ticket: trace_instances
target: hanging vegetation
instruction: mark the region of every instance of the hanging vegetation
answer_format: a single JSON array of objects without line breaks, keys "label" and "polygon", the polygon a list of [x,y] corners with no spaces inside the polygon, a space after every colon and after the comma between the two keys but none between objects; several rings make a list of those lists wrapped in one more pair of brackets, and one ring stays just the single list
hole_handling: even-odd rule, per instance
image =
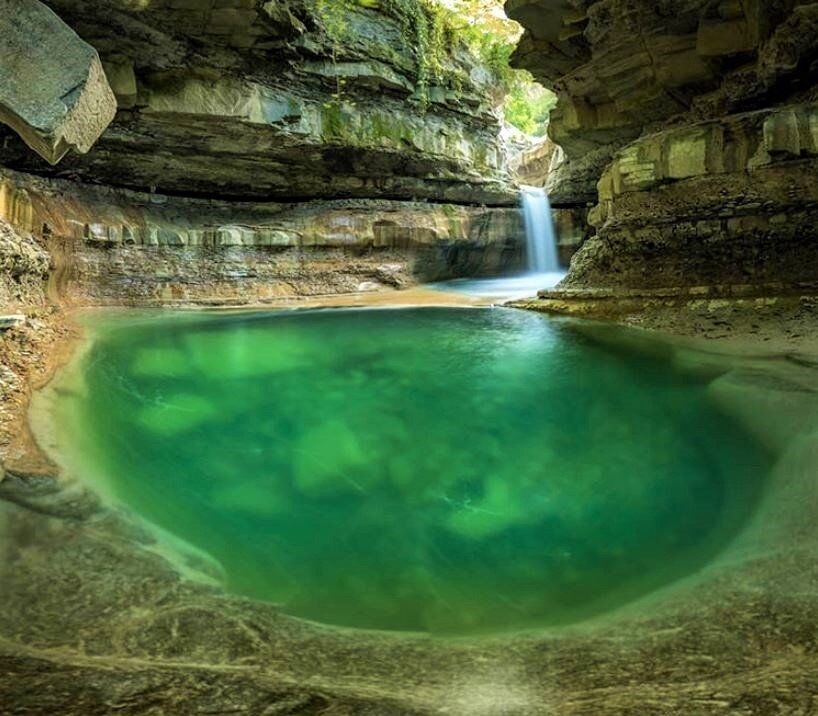
[{"label": "hanging vegetation", "polygon": [[[362,9],[376,9],[398,20],[404,46],[412,49],[415,59],[416,100],[423,111],[430,105],[430,89],[437,84],[458,91],[463,79],[451,71],[447,58],[459,48],[470,53],[478,62],[493,73],[499,90],[506,94],[505,113],[508,121],[527,134],[543,134],[547,125],[548,114],[556,102],[555,96],[534,83],[529,73],[511,68],[510,61],[519,33],[517,25],[500,16],[484,20],[497,5],[493,0],[448,0],[445,5],[439,0],[309,0],[322,29],[331,41],[333,62],[337,62],[339,48],[352,40],[350,19],[353,13]],[[340,101],[344,80],[339,76],[335,98]]]}]

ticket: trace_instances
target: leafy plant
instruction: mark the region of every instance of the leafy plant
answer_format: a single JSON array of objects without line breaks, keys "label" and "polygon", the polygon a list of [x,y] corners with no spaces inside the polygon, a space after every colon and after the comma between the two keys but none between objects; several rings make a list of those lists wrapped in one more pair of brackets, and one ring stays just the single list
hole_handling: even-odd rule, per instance
[{"label": "leafy plant", "polygon": [[[352,40],[349,16],[360,9],[377,9],[398,19],[403,43],[415,56],[416,98],[421,109],[425,110],[430,102],[430,91],[433,85],[445,86],[456,92],[462,91],[463,78],[449,58],[458,49],[468,52],[481,64],[493,73],[499,90],[506,93],[505,111],[506,119],[522,131],[531,134],[545,133],[549,113],[556,103],[555,96],[535,83],[529,73],[512,69],[509,63],[519,35],[518,27],[506,20],[478,21],[479,17],[489,17],[488,11],[497,5],[491,0],[460,0],[460,12],[444,7],[439,0],[308,0],[321,27],[332,43],[332,62],[337,63],[340,48]],[[340,102],[345,81],[339,75],[333,102]]]}]

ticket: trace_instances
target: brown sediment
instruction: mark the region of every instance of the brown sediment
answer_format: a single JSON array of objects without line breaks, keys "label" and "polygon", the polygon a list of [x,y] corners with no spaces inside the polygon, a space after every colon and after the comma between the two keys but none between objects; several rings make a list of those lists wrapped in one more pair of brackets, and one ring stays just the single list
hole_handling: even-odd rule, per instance
[{"label": "brown sediment", "polygon": [[54,308],[45,308],[32,313],[23,324],[10,329],[0,336],[0,364],[4,369],[6,379],[2,384],[2,410],[0,414],[0,456],[7,469],[30,475],[53,474],[58,468],[39,447],[27,421],[27,413],[33,392],[45,386],[60,368],[68,362],[77,344],[82,338],[82,329],[69,312]]}]

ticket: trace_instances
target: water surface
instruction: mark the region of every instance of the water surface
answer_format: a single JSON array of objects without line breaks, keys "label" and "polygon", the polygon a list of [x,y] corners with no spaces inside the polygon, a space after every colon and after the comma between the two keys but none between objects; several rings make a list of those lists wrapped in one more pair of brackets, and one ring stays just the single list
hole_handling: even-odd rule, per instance
[{"label": "water surface", "polygon": [[82,453],[87,469],[103,487],[150,520],[212,554],[225,566],[231,591],[280,604],[287,613],[329,623],[356,627],[466,634],[569,623],[605,611],[689,573],[706,563],[732,538],[753,509],[766,468],[764,455],[706,399],[705,384],[677,372],[663,359],[602,347],[562,324],[531,313],[502,309],[426,309],[396,310],[325,310],[119,319],[96,328],[96,339],[80,368],[86,388],[81,395],[65,396],[60,429]]},{"label": "water surface", "polygon": [[428,284],[426,287],[450,293],[455,293],[482,299],[492,299],[498,302],[502,302],[536,297],[539,291],[553,288],[565,278],[566,272],[560,271],[547,273],[530,273],[518,276],[507,277],[458,279]]}]

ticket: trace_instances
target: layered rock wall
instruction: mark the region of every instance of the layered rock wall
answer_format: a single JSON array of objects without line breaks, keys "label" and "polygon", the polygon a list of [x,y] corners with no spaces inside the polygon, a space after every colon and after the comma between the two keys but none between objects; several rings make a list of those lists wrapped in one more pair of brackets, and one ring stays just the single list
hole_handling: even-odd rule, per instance
[{"label": "layered rock wall", "polygon": [[45,291],[49,272],[51,267],[51,260],[46,248],[29,233],[17,230],[4,218],[0,218],[0,306],[4,311],[13,312],[24,306],[41,305],[46,301]]},{"label": "layered rock wall", "polygon": [[[502,96],[496,77],[453,37],[438,36],[427,11],[399,2],[370,3],[353,0],[145,0],[48,0],[25,0],[25,4],[53,21],[78,44],[93,67],[102,67],[118,106],[115,119],[87,154],[58,152],[41,159],[9,128],[0,128],[0,218],[50,252],[49,294],[58,301],[93,302],[257,301],[404,286],[421,281],[513,271],[524,266],[524,238],[497,108]],[[58,104],[62,93],[35,78],[14,85],[24,99],[42,95]],[[27,47],[21,34],[14,51],[15,60],[47,60],[47,46]],[[6,21],[18,27],[22,15],[9,11]]]},{"label": "layered rock wall", "polygon": [[816,237],[816,103],[818,96],[815,68],[818,57],[818,3],[792,1],[618,0],[508,0],[506,9],[528,29],[514,59],[560,93],[560,103],[551,123],[551,138],[561,146],[565,159],[548,181],[556,205],[577,208],[594,203],[588,219],[593,237],[576,256],[564,287],[573,297],[584,291],[612,296],[654,291],[687,295],[692,288],[709,295],[745,293],[770,294],[805,291],[818,281],[818,266],[812,245]]},{"label": "layered rock wall", "polygon": [[519,210],[377,200],[348,200],[283,203],[230,202],[166,196],[38,178],[7,171],[0,173],[0,216],[24,236],[37,235],[40,246],[47,246],[53,259],[51,294],[68,303],[254,302],[284,298],[358,292],[467,275],[490,275],[518,270],[525,265],[524,232]]},{"label": "layered rock wall", "polygon": [[135,3],[130,0],[50,0],[49,5],[99,53],[119,106],[116,119],[87,156],[70,155],[54,170],[10,134],[5,140],[1,161],[9,168],[161,193],[239,200],[296,200],[316,198],[354,198],[427,199],[471,204],[508,205],[516,200],[507,175],[496,106],[500,98],[495,77],[456,42],[428,48],[416,40],[411,18],[397,11],[401,3],[376,4],[337,0],[344,12],[333,15],[333,3],[304,0],[269,2],[222,0],[155,0]]},{"label": "layered rock wall", "polygon": [[763,293],[800,290],[810,283],[818,286],[818,181],[818,103],[746,113],[691,125],[644,137],[616,153],[599,181],[599,203],[590,216],[599,234],[582,250],[567,282],[568,286],[598,285],[646,288],[745,285]]}]

